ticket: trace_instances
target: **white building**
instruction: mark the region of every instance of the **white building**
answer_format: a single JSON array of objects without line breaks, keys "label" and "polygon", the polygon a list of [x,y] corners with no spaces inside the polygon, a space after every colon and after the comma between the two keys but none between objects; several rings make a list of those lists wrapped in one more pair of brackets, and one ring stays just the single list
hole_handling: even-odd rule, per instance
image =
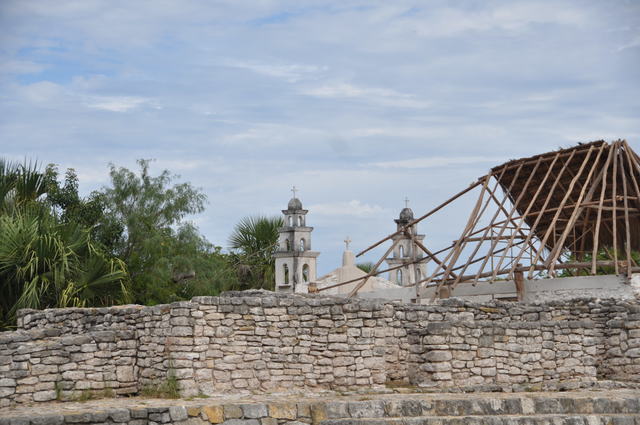
[{"label": "white building", "polygon": [[[346,248],[343,254],[342,266],[319,278],[316,283],[318,289],[322,295],[347,295],[357,286],[358,286],[368,274],[356,266],[354,253],[348,249],[350,241],[347,237],[346,244]],[[359,293],[365,293],[398,288],[397,285],[381,277],[375,276],[371,276],[366,282],[359,291]],[[354,281],[345,285],[337,286],[323,291],[320,289],[348,281]]]}]

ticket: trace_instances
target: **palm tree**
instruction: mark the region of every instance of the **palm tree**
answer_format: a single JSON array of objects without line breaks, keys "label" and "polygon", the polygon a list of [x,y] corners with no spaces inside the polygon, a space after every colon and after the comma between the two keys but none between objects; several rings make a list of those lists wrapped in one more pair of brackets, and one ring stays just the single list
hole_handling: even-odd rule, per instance
[{"label": "palm tree", "polygon": [[91,239],[90,230],[77,223],[61,221],[46,200],[47,187],[44,174],[38,172],[36,164],[16,165],[0,159],[0,329],[8,327],[15,322],[17,309],[78,306],[100,306],[129,301],[128,279],[125,266],[120,260],[108,258]]},{"label": "palm tree", "polygon": [[260,288],[273,289],[275,285],[275,262],[273,255],[277,249],[278,239],[278,229],[284,225],[283,219],[279,217],[251,216],[242,219],[235,227],[229,239],[229,245],[231,249],[239,279],[240,289]]}]

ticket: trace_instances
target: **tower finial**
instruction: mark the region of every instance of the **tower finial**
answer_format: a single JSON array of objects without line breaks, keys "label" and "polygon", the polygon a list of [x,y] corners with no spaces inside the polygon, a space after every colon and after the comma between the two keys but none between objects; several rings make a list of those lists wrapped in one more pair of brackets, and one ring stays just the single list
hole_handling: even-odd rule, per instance
[{"label": "tower finial", "polygon": [[299,190],[294,186],[296,185],[294,185],[291,190],[293,194],[293,198],[297,197],[296,196],[296,192]]},{"label": "tower finial", "polygon": [[405,197],[404,203],[405,201],[405,205],[406,209],[408,207],[409,199],[408,197]]},{"label": "tower finial", "polygon": [[346,245],[346,250],[348,251],[349,249],[349,245],[352,241],[348,235],[344,241]]}]

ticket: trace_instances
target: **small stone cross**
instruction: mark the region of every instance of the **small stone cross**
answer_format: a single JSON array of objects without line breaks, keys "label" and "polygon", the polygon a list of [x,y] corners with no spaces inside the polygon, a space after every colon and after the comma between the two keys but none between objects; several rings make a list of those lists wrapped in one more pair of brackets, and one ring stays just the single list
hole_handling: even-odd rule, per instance
[{"label": "small stone cross", "polygon": [[405,197],[405,205],[406,209],[408,207],[409,199],[408,197]]},{"label": "small stone cross", "polygon": [[346,249],[348,252],[349,248],[349,245],[352,241],[349,237],[348,235],[344,241],[346,245]]},{"label": "small stone cross", "polygon": [[294,185],[291,190],[293,194],[294,199],[296,197],[296,193],[298,190]]}]

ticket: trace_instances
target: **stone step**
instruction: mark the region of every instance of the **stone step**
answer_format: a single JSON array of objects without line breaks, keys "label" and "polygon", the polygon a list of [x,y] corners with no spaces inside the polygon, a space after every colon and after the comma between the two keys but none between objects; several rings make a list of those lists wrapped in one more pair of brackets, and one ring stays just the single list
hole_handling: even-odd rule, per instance
[{"label": "stone step", "polygon": [[457,398],[425,399],[418,397],[407,399],[398,399],[350,401],[333,402],[326,405],[327,417],[331,419],[368,417],[373,418],[382,417],[464,416],[520,415],[537,414],[565,415],[580,414],[640,414],[640,397],[623,397],[619,398],[609,397],[577,397],[550,395],[526,397],[519,396],[495,398],[489,397],[482,399],[475,397]]},{"label": "stone step", "polygon": [[330,419],[322,421],[320,425],[600,425],[640,425],[640,414],[609,414],[605,415],[499,415],[489,416],[485,415],[457,416],[434,416],[379,418],[356,418]]}]

